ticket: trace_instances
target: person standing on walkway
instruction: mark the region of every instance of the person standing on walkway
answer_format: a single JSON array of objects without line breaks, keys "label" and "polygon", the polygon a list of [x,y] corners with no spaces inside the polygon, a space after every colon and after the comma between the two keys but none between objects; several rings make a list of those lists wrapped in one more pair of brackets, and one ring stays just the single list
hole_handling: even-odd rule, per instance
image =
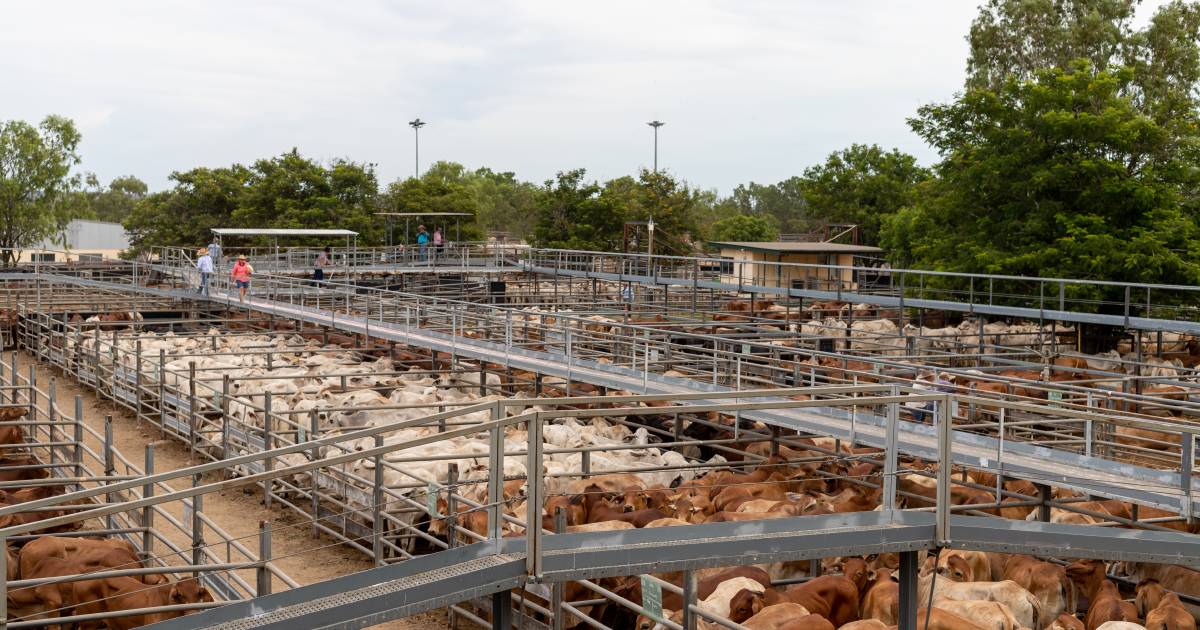
[{"label": "person standing on walkway", "polygon": [[427,258],[427,251],[430,237],[424,225],[419,225],[416,240],[418,246],[420,259],[421,261],[425,261]]},{"label": "person standing on walkway", "polygon": [[248,288],[249,290],[251,276],[254,270],[247,260],[245,255],[239,255],[236,262],[231,270],[231,277],[239,291],[239,300],[244,301]]},{"label": "person standing on walkway", "polygon": [[331,247],[327,246],[318,254],[315,262],[315,266],[313,280],[319,282],[325,280],[325,269],[330,263],[331,251]]},{"label": "person standing on walkway", "polygon": [[200,274],[200,282],[195,293],[205,295],[209,295],[209,281],[211,276],[214,271],[214,264],[208,248],[202,248],[198,250],[198,258],[196,262],[196,267]]},{"label": "person standing on walkway", "polygon": [[434,256],[435,260],[441,256],[444,245],[444,241],[441,227],[436,227],[433,236]]},{"label": "person standing on walkway", "polygon": [[221,261],[222,251],[220,243],[214,238],[212,243],[208,247],[209,254],[212,259],[214,271],[219,270]]}]

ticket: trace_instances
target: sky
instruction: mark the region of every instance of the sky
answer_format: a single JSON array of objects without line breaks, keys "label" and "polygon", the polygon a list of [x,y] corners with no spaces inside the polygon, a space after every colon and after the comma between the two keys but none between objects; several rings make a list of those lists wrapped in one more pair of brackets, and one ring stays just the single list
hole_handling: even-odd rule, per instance
[{"label": "sky", "polygon": [[[167,188],[171,171],[251,162],[296,148],[304,155],[325,162],[339,157],[374,164],[382,184],[414,172],[414,132],[406,123],[417,117],[428,122],[420,133],[420,166],[442,159],[515,174],[539,183],[561,170],[583,168],[600,180],[637,172],[653,162],[652,119],[667,122],[659,131],[659,166],[700,188],[727,193],[741,182],[773,183],[788,178],[852,143],[874,143],[912,153],[925,165],[938,158],[905,124],[921,104],[949,100],[963,83],[967,46],[964,38],[977,9],[976,0],[492,0],[443,2],[282,0],[6,2],[0,25],[0,119],[36,121],[53,112],[73,118],[83,134],[81,167],[104,180],[134,174],[155,190]],[[1151,0],[1140,12],[1147,16],[1160,2]]]}]

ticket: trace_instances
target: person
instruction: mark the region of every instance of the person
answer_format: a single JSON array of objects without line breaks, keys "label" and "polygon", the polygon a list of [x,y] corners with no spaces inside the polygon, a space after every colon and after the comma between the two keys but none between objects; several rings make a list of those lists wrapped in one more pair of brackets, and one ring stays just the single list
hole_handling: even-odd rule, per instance
[{"label": "person", "polygon": [[318,255],[316,259],[313,280],[318,282],[325,280],[325,273],[324,269],[330,264],[331,251],[331,247],[326,246]]},{"label": "person", "polygon": [[435,259],[442,254],[444,243],[442,231],[441,227],[436,227],[433,236],[433,243],[435,254]]},{"label": "person", "polygon": [[426,260],[429,240],[429,235],[424,225],[419,225],[417,235],[417,243],[419,250],[420,261]]},{"label": "person", "polygon": [[248,289],[250,285],[251,276],[254,270],[247,260],[245,255],[239,255],[236,262],[231,270],[231,277],[234,281],[236,286],[239,290],[239,300],[243,302]]},{"label": "person", "polygon": [[214,264],[208,248],[202,248],[198,250],[198,258],[196,262],[196,267],[200,274],[200,282],[195,293],[205,295],[209,295],[209,282],[211,274],[214,272]]},{"label": "person", "polygon": [[208,248],[209,254],[212,259],[214,270],[219,269],[221,260],[222,250],[220,243],[214,238],[212,243],[209,244]]}]

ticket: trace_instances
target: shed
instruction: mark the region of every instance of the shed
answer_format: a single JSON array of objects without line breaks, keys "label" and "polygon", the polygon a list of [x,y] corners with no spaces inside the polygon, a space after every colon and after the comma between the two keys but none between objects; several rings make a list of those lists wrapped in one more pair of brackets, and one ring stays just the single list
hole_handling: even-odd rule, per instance
[{"label": "shed", "polygon": [[121,252],[129,247],[129,238],[123,226],[119,223],[80,219],[72,219],[61,233],[61,245],[49,238],[36,246],[22,252],[21,261],[35,260],[44,262],[77,260],[82,261],[94,261],[117,258]]},{"label": "shed", "polygon": [[[883,251],[878,247],[825,242],[709,242],[718,249],[722,258],[730,259],[731,264],[722,266],[722,282],[783,288],[833,290],[840,288],[846,290],[857,288],[853,267],[856,256],[879,254]],[[782,265],[777,263],[790,263],[803,266]]]}]

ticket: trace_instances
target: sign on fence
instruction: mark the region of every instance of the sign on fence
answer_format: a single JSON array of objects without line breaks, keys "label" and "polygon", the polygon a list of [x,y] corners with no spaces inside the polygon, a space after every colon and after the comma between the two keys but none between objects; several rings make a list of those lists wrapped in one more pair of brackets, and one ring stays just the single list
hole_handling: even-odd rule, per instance
[{"label": "sign on fence", "polygon": [[641,575],[642,597],[642,605],[645,615],[659,621],[663,621],[662,597],[661,584],[648,575]]}]

